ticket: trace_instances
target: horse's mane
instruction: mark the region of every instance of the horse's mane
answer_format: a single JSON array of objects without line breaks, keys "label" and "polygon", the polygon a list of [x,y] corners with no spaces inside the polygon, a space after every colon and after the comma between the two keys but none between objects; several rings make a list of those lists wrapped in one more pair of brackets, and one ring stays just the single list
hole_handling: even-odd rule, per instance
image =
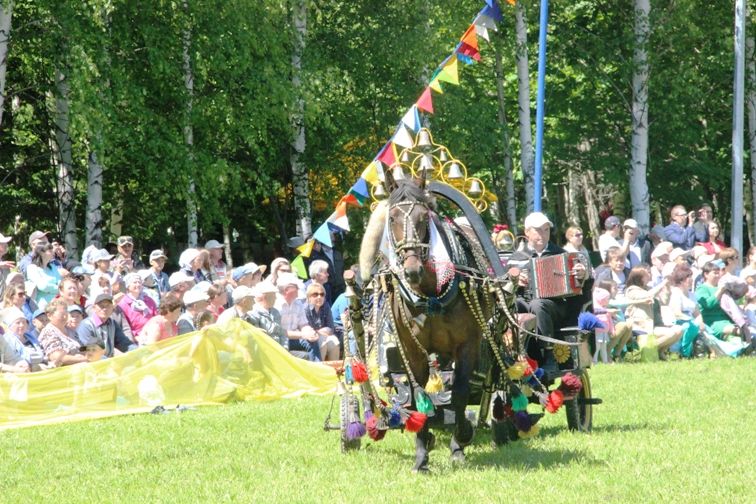
[{"label": "horse's mane", "polygon": [[415,201],[426,204],[431,210],[435,210],[435,198],[412,181],[408,180],[397,181],[397,186],[390,194],[388,201],[390,206],[391,205],[404,201]]}]

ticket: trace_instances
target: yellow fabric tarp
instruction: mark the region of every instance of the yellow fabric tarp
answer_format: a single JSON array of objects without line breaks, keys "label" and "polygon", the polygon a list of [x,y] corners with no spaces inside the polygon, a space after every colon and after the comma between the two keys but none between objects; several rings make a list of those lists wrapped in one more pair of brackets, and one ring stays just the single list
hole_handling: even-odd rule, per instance
[{"label": "yellow fabric tarp", "polygon": [[0,374],[0,430],[50,423],[54,423],[149,411],[158,406],[217,404],[240,400],[268,400],[297,397],[306,394],[325,394],[334,392],[337,381],[333,368],[295,358],[262,331],[237,318],[223,326],[210,326],[200,331],[162,341],[116,357],[92,363],[79,364],[30,374]]}]

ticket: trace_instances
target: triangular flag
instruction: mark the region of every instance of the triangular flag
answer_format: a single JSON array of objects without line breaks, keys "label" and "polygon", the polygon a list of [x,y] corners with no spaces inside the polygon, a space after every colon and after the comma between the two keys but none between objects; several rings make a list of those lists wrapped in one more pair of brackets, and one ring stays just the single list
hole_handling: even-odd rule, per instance
[{"label": "triangular flag", "polygon": [[402,119],[402,123],[406,126],[411,130],[416,133],[420,130],[421,126],[418,109],[416,105],[413,105],[405,114]]},{"label": "triangular flag", "polygon": [[480,52],[475,48],[463,42],[460,45],[456,53],[461,54],[473,59],[476,61],[480,61]]},{"label": "triangular flag", "polygon": [[302,245],[296,248],[302,254],[300,255],[309,258],[312,252],[312,251],[314,244],[314,240],[311,239]]},{"label": "triangular flag", "polygon": [[496,23],[493,19],[485,15],[486,14],[479,13],[473,22],[476,26],[483,27],[490,29],[494,31],[498,31]]},{"label": "triangular flag", "polygon": [[375,160],[368,165],[362,173],[360,177],[364,179],[372,185],[377,185],[380,181],[380,173],[378,169],[380,162]]},{"label": "triangular flag", "polygon": [[461,61],[468,65],[473,64],[476,62],[470,57],[463,54],[457,53],[457,58]]},{"label": "triangular flag", "polygon": [[437,77],[430,82],[429,87],[435,91],[440,94],[443,94],[443,90]]},{"label": "triangular flag", "polygon": [[369,190],[366,182],[364,178],[359,178],[357,182],[353,185],[349,192],[358,196],[362,196],[366,198],[369,196]]},{"label": "triangular flag", "polygon": [[330,229],[327,223],[323,223],[315,232],[313,236],[313,239],[319,242],[324,245],[331,247],[333,246],[330,235]]},{"label": "triangular flag", "polygon": [[462,42],[476,49],[479,48],[474,24],[471,24],[468,28],[464,34],[461,39]]},{"label": "triangular flag", "polygon": [[475,29],[478,36],[489,42],[490,42],[490,40],[487,28],[484,26],[479,25],[475,25]]},{"label": "triangular flag", "polygon": [[393,144],[390,140],[383,148],[379,153],[376,159],[383,163],[384,165],[388,166],[392,166],[396,161],[396,155]]},{"label": "triangular flag", "polygon": [[444,66],[438,77],[439,80],[443,81],[448,82],[455,85],[459,85],[458,70],[458,62],[457,58],[450,58],[448,62]]},{"label": "triangular flag", "polygon": [[343,202],[355,206],[362,206],[354,195],[350,193],[348,193],[340,199],[339,203]]},{"label": "triangular flag", "polygon": [[304,279],[308,278],[307,270],[304,264],[302,255],[300,255],[290,262],[292,268],[298,276],[299,278]]},{"label": "triangular flag", "polygon": [[486,0],[487,5],[479,12],[497,21],[501,21],[503,17],[501,10],[496,0]]},{"label": "triangular flag", "polygon": [[339,203],[336,209],[327,220],[331,227],[334,231],[350,231],[350,228],[348,218],[346,214],[346,203]]},{"label": "triangular flag", "polygon": [[392,142],[395,144],[405,148],[410,148],[414,145],[414,141],[407,128],[401,123],[397,130],[392,139]]},{"label": "triangular flag", "polygon": [[512,5],[513,7],[516,3],[516,0],[507,0],[508,4]]},{"label": "triangular flag", "polygon": [[[432,101],[430,88],[426,88],[418,100],[416,104],[418,108],[432,114],[434,113]],[[387,165],[391,166],[390,164]]]}]

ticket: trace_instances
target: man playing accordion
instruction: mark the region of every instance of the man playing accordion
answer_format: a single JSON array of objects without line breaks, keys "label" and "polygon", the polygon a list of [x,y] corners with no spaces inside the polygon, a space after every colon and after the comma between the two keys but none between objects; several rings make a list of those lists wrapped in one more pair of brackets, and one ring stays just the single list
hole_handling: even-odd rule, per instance
[{"label": "man playing accordion", "polygon": [[[577,295],[545,298],[536,296],[536,290],[531,283],[531,267],[533,258],[547,257],[567,253],[564,249],[550,242],[550,234],[553,223],[542,212],[533,212],[527,216],[524,222],[524,232],[527,240],[525,246],[513,253],[507,265],[510,271],[515,268],[519,269],[517,296],[516,300],[518,313],[530,313],[536,316],[536,326],[538,334],[552,338],[563,339],[561,332],[562,328],[576,325],[578,316],[585,302],[590,300],[592,281],[584,264],[576,261],[573,266],[561,276],[572,275],[572,284],[577,286]],[[529,355],[537,361],[552,378],[558,374],[558,367],[551,349],[553,344],[534,338],[530,338],[527,350]]]}]

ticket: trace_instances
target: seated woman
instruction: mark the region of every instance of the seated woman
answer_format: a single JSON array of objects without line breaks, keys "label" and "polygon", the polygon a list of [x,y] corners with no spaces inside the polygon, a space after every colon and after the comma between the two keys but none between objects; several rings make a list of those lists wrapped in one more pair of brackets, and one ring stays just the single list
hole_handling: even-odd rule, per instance
[{"label": "seated woman", "polygon": [[[7,308],[3,313],[3,324],[8,328],[5,334],[0,335],[0,372],[21,373],[30,371],[33,358],[32,353],[35,348],[28,346],[32,343],[26,339],[26,331],[28,327],[28,323],[25,316],[22,311],[15,307]],[[41,352],[37,354],[37,364],[41,358]]]},{"label": "seated woman", "polygon": [[619,247],[611,247],[607,250],[605,262],[594,270],[594,275],[595,283],[597,284],[605,280],[613,281],[616,286],[618,294],[623,294],[625,289],[626,277],[624,270],[625,268],[625,257]]},{"label": "seated woman", "polygon": [[680,342],[680,356],[687,358],[693,357],[693,345],[703,325],[696,298],[692,291],[693,277],[692,269],[686,264],[677,264],[674,268],[668,279],[670,287],[670,295],[668,305],[675,318],[676,324],[684,329]]},{"label": "seated woman", "polygon": [[39,342],[49,363],[55,367],[63,366],[97,360],[104,356],[104,348],[88,348],[86,352],[82,352],[80,342],[66,333],[66,327],[68,319],[67,303],[61,299],[52,299],[44,309],[49,321],[39,335]]},{"label": "seated woman", "polygon": [[728,246],[721,240],[720,232],[721,232],[719,223],[715,220],[708,221],[708,234],[709,240],[705,242],[700,242],[697,244],[705,247],[707,254],[717,254]]},{"label": "seated woman", "polygon": [[173,337],[178,334],[177,321],[181,314],[182,302],[179,298],[172,294],[167,294],[162,299],[159,310],[159,314],[151,318],[143,327],[138,342],[140,346],[147,345]]},{"label": "seated woman", "polygon": [[565,235],[567,241],[563,247],[565,251],[572,252],[577,252],[583,254],[590,262],[590,256],[589,252],[583,244],[584,234],[581,228],[573,225],[567,228]]},{"label": "seated woman", "polygon": [[666,287],[667,279],[662,279],[660,284],[650,289],[646,288],[651,280],[651,275],[646,266],[637,266],[631,270],[627,277],[626,284],[625,299],[628,305],[625,311],[626,320],[630,323],[634,334],[654,334],[659,350],[665,350],[682,338],[683,330],[682,326],[665,326],[659,312],[659,302],[656,298],[657,294]]},{"label": "seated woman", "polygon": [[7,309],[13,307],[20,309],[25,315],[30,324],[33,317],[33,314],[38,308],[36,304],[31,298],[27,296],[26,290],[24,286],[23,278],[21,274],[17,273],[21,279],[20,285],[12,283],[7,286],[5,291],[2,308]]},{"label": "seated woman", "polygon": [[630,324],[625,321],[623,310],[618,308],[620,301],[624,307],[624,296],[619,301],[616,285],[612,280],[603,280],[593,285],[593,310],[597,317],[604,325],[603,330],[596,330],[596,352],[594,356],[594,362],[596,362],[600,352],[603,362],[608,362],[610,357],[614,360],[619,360],[626,345],[632,337],[632,330]]},{"label": "seated woman", "polygon": [[152,298],[144,294],[142,277],[137,273],[132,272],[127,274],[124,278],[124,282],[126,289],[126,294],[119,300],[118,305],[130,327],[134,339],[138,341],[140,333],[146,322],[157,314],[157,307]]},{"label": "seated woman", "polygon": [[737,335],[738,329],[736,324],[722,308],[721,303],[721,298],[725,293],[725,289],[724,285],[720,286],[720,280],[722,273],[719,261],[712,261],[706,264],[702,267],[704,282],[696,289],[695,294],[703,320],[709,333],[719,339],[725,341],[731,336]]},{"label": "seated woman", "polygon": [[320,353],[323,361],[339,360],[340,343],[335,334],[335,329],[330,307],[325,298],[326,292],[323,285],[313,282],[307,287],[306,292],[307,299],[306,314],[309,325],[313,328],[319,337]]},{"label": "seated woman", "polygon": [[35,301],[41,308],[58,294],[58,286],[61,280],[61,276],[58,266],[52,261],[54,253],[52,244],[38,245],[35,249],[32,255],[32,262],[27,268],[27,278],[35,287]]}]

